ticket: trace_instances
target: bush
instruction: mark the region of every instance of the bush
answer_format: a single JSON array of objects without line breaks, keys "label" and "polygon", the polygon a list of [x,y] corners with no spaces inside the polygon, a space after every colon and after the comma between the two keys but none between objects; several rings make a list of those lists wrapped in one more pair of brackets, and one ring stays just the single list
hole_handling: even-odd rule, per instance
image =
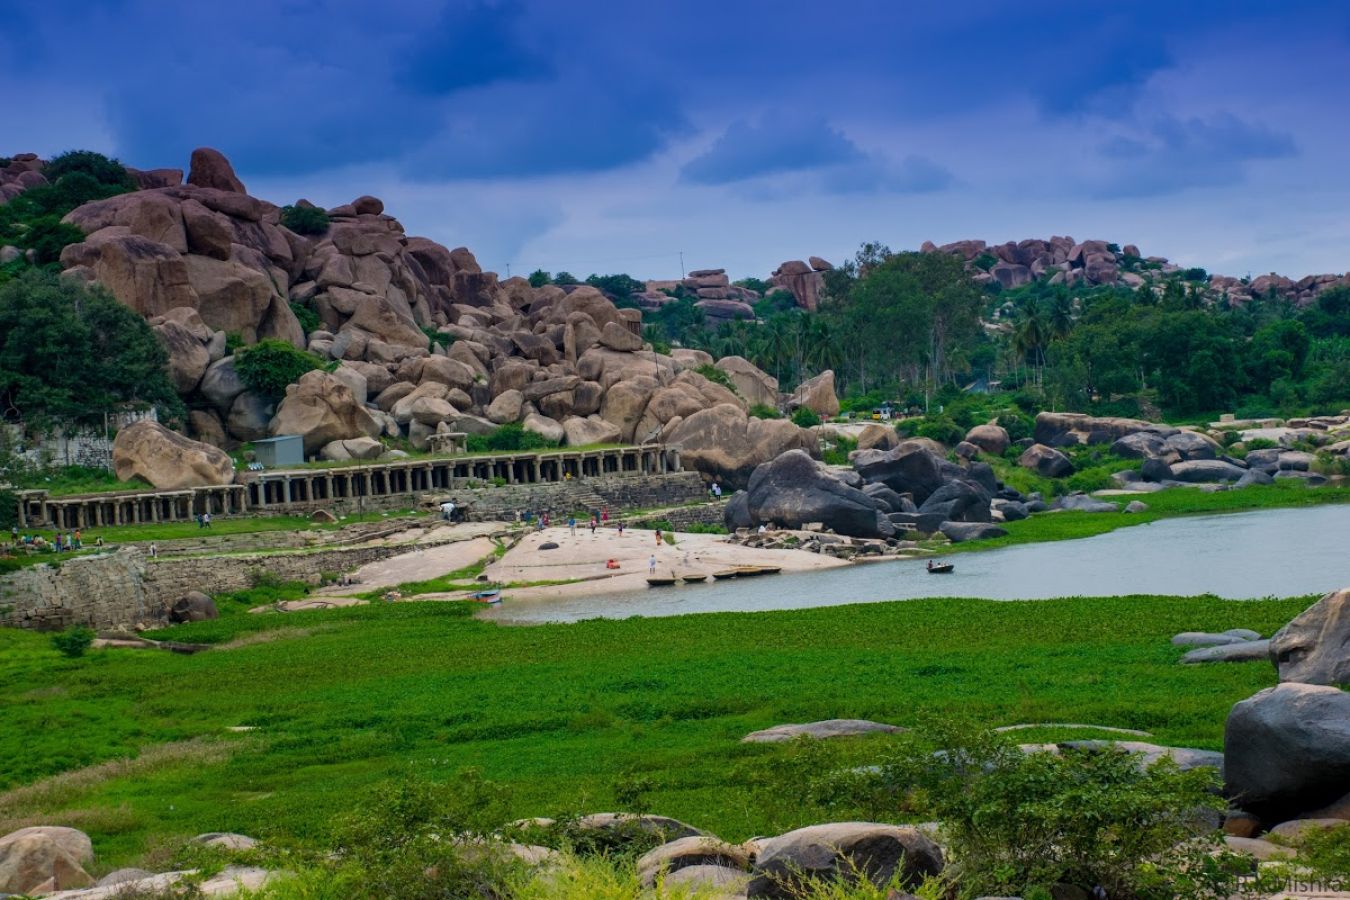
[{"label": "bush", "polygon": [[808,407],[802,406],[793,412],[791,419],[792,422],[800,427],[807,428],[817,426],[821,424],[821,420],[818,414]]},{"label": "bush", "polygon": [[867,769],[839,765],[838,750],[803,746],[788,760],[779,760],[766,788],[799,809],[840,818],[885,816],[891,820],[939,819],[952,862],[946,874],[961,897],[988,895],[1046,896],[1051,885],[1064,883],[1111,897],[1229,896],[1232,878],[1206,860],[1218,840],[1205,819],[1222,811],[1216,772],[1203,768],[1183,772],[1167,759],[1144,769],[1136,756],[1112,749],[1024,753],[1002,736],[947,723],[927,724],[896,740],[895,749],[882,757],[880,766]]},{"label": "bush", "polygon": [[485,435],[468,435],[467,444],[468,452],[512,452],[547,449],[558,446],[557,442],[552,441],[532,431],[526,430],[521,423],[508,423]]},{"label": "bush", "polygon": [[292,301],[289,305],[291,310],[296,317],[306,336],[315,331],[320,330],[322,323],[318,313],[311,307]]},{"label": "bush", "polygon": [[531,286],[537,288],[542,287],[550,283],[552,279],[550,273],[541,269],[537,269],[529,275],[527,280]]},{"label": "bush", "polygon": [[287,205],[282,208],[280,219],[282,225],[297,234],[311,236],[324,234],[329,228],[330,220],[325,210],[312,206],[301,206]]},{"label": "bush", "polygon": [[702,376],[713,383],[721,385],[734,393],[739,393],[727,373],[711,364],[703,364],[695,369],[696,373]]},{"label": "bush", "polygon": [[1034,429],[1034,421],[1031,417],[1016,411],[1008,411],[997,416],[996,423],[1007,431],[1010,440],[1014,442],[1032,436]]},{"label": "bush", "polygon": [[51,637],[51,641],[54,648],[64,655],[70,658],[82,657],[89,648],[97,635],[93,630],[84,626],[75,626]]},{"label": "bush", "polygon": [[954,445],[963,440],[965,432],[949,417],[944,414],[925,417],[913,431],[916,436],[928,438],[945,445]]},{"label": "bush", "polygon": [[83,242],[85,235],[78,227],[60,221],[59,217],[52,215],[36,219],[28,227],[24,241],[27,247],[34,251],[37,265],[44,265],[58,262],[62,251],[67,245]]},{"label": "bush", "polygon": [[297,349],[287,342],[279,339],[265,339],[252,346],[241,349],[235,355],[235,368],[245,386],[271,402],[278,402],[284,397],[286,387],[308,372],[322,367],[323,363],[313,354]]},{"label": "bush", "polygon": [[824,451],[822,456],[825,463],[831,465],[849,465],[849,455],[852,451],[857,449],[857,440],[842,436],[838,436],[834,440],[833,444]]},{"label": "bush", "polygon": [[754,404],[748,409],[748,416],[764,419],[777,419],[782,418],[782,415],[777,409],[764,404]]},{"label": "bush", "polygon": [[93,151],[81,150],[71,150],[60,154],[49,161],[43,168],[43,174],[50,182],[54,183],[69,175],[76,174],[86,175],[102,185],[119,188],[124,191],[134,190],[136,186],[134,181],[120,162]]},{"label": "bush", "polygon": [[566,286],[575,285],[579,283],[578,279],[570,273],[565,271],[559,271],[553,278],[553,284],[561,286]]},{"label": "bush", "polygon": [[634,293],[639,293],[645,290],[645,283],[637,280],[624,273],[601,276],[593,274],[588,277],[585,283],[594,287],[609,295],[620,298],[625,298]]}]

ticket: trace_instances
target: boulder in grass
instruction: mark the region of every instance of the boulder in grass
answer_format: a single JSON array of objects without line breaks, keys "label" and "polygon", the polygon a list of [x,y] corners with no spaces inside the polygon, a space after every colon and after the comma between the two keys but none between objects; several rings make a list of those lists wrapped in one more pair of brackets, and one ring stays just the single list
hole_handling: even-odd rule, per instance
[{"label": "boulder in grass", "polygon": [[126,481],[137,476],[160,490],[179,490],[187,488],[230,484],[234,477],[234,464],[228,454],[216,447],[189,439],[153,421],[142,420],[120,429],[112,445],[112,466],[119,480]]},{"label": "boulder in grass", "polygon": [[880,889],[896,879],[906,888],[915,887],[927,877],[940,875],[945,865],[941,850],[932,840],[914,827],[862,822],[844,822],[807,826],[763,842],[746,891],[747,897],[792,898],[800,896],[815,881],[837,882],[862,877]]},{"label": "boulder in grass", "polygon": [[1018,460],[1019,465],[1046,477],[1057,478],[1066,477],[1074,472],[1074,468],[1067,456],[1055,448],[1040,444],[1034,444],[1022,453]]},{"label": "boulder in grass", "polygon": [[1223,662],[1245,662],[1268,659],[1270,641],[1264,640],[1254,641],[1243,641],[1215,646],[1206,646],[1190,651],[1183,656],[1181,662],[1185,664],[1193,664]]},{"label": "boulder in grass", "polygon": [[652,849],[639,859],[636,866],[640,882],[646,888],[652,888],[662,873],[667,875],[683,869],[695,866],[716,866],[746,872],[750,865],[750,853],[741,845],[733,845],[711,836],[691,836],[680,838]]},{"label": "boulder in grass", "polygon": [[974,540],[982,540],[1005,536],[1008,534],[1007,530],[996,525],[988,523],[972,522],[956,522],[944,521],[936,528],[951,541],[957,543]]},{"label": "boulder in grass", "polygon": [[81,841],[70,834],[84,836],[73,829],[53,829],[30,826],[0,838],[0,894],[24,894],[85,887],[93,884],[93,879],[83,868],[93,857],[87,836]]},{"label": "boulder in grass", "polygon": [[806,723],[780,725],[750,733],[742,739],[742,743],[775,743],[789,741],[804,736],[819,739],[879,733],[898,733],[906,730],[900,727],[864,719],[832,719]]}]

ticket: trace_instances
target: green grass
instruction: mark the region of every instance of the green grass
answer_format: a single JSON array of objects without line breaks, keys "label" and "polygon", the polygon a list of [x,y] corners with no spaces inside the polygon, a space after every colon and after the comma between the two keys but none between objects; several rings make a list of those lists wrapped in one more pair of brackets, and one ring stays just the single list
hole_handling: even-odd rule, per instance
[{"label": "green grass", "polygon": [[1280,508],[1301,507],[1350,502],[1350,486],[1326,486],[1311,488],[1297,481],[1280,481],[1270,485],[1255,485],[1239,490],[1207,492],[1194,488],[1173,488],[1149,494],[1101,498],[1118,503],[1122,507],[1131,500],[1140,499],[1150,508],[1140,513],[1096,513],[1069,511],[1039,513],[1020,521],[1005,523],[1001,525],[1010,533],[1004,537],[965,543],[947,548],[949,552],[967,552],[1017,544],[1089,537],[1122,528],[1184,515],[1210,514]]},{"label": "green grass", "polygon": [[[1309,598],[1236,602],[1207,598],[1128,597],[1016,603],[942,599],[766,613],[733,613],[512,628],[471,619],[471,603],[384,604],[286,615],[247,615],[240,610],[301,590],[284,584],[222,598],[220,620],[165,629],[157,636],[222,645],[194,656],[142,651],[96,651],[81,659],[64,659],[43,634],[0,630],[0,759],[0,812],[0,833],[38,819],[83,827],[92,834],[102,867],[127,863],[168,842],[211,829],[319,844],[336,816],[380,780],[410,775],[441,781],[470,766],[509,788],[513,816],[610,809],[634,778],[650,779],[644,805],[736,840],[805,824],[754,790],[751,775],[786,750],[738,743],[746,732],[779,723],[856,716],[908,725],[936,713],[993,725],[1027,722],[1077,722],[1145,729],[1159,742],[1218,749],[1230,705],[1277,680],[1268,662],[1182,668],[1169,636],[1179,631],[1252,627],[1268,635],[1307,605]],[[886,740],[853,741],[848,752],[863,762]],[[257,728],[242,735],[226,730],[241,724]]]}]

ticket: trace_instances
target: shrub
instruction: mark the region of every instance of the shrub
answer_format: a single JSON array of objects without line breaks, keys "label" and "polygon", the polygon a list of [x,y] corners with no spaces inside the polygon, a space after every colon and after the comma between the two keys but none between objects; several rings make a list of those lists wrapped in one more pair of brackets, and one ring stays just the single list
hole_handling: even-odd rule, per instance
[{"label": "shrub", "polygon": [[964,431],[949,417],[944,414],[940,414],[936,416],[930,416],[921,421],[915,430],[916,436],[929,438],[945,445],[953,445],[960,442],[964,437]]},{"label": "shrub", "polygon": [[280,219],[282,225],[297,234],[311,236],[324,234],[329,228],[330,220],[325,210],[312,206],[303,206],[287,205],[282,208]]},{"label": "shrub", "polygon": [[782,414],[776,409],[765,404],[753,404],[748,411],[748,415],[754,417],[764,419],[777,419],[782,418]]},{"label": "shrub", "polygon": [[292,301],[289,305],[291,310],[296,317],[303,331],[307,335],[315,331],[320,330],[322,323],[318,313],[311,307]]},{"label": "shrub", "polygon": [[821,420],[818,414],[808,407],[802,406],[793,412],[791,419],[792,422],[800,427],[807,428],[817,426],[821,424]]},{"label": "shrub", "polygon": [[762,295],[766,295],[771,289],[771,285],[767,282],[761,279],[754,277],[749,277],[734,281],[732,285],[754,291]]},{"label": "shrub", "polygon": [[1034,422],[1031,417],[1016,411],[1009,411],[999,415],[995,422],[1006,430],[1010,440],[1014,442],[1032,436],[1034,429]]},{"label": "shrub", "polygon": [[834,443],[823,452],[822,456],[824,462],[830,465],[849,465],[849,455],[852,451],[857,449],[857,440],[842,436],[834,438]]},{"label": "shrub", "polygon": [[100,184],[126,191],[134,190],[136,186],[134,181],[120,162],[93,151],[81,150],[71,150],[57,155],[44,166],[43,173],[49,182],[56,182],[69,175],[76,174],[85,174]]},{"label": "shrub", "polygon": [[1249,452],[1255,450],[1274,449],[1280,446],[1276,441],[1270,439],[1256,437],[1258,438],[1252,438],[1243,442],[1245,449]]},{"label": "shrub", "polygon": [[82,657],[91,645],[97,634],[91,629],[84,626],[74,626],[61,633],[53,635],[51,639],[53,647],[64,655],[70,658]]},{"label": "shrub", "polygon": [[695,522],[690,524],[683,529],[686,533],[695,534],[713,534],[718,535],[727,534],[728,530],[723,524]]},{"label": "shrub", "polygon": [[245,386],[270,401],[277,402],[284,396],[286,387],[308,372],[322,367],[323,363],[313,354],[297,349],[287,342],[279,339],[265,339],[252,346],[241,349],[235,355],[235,368]]},{"label": "shrub", "polygon": [[575,285],[579,283],[578,279],[570,273],[565,271],[559,271],[553,278],[553,283],[560,286],[564,286]]},{"label": "shrub", "polygon": [[23,242],[34,251],[37,264],[42,265],[58,262],[62,251],[67,245],[83,242],[85,235],[78,227],[60,221],[59,217],[52,215],[38,218],[29,225]]},{"label": "shrub", "polygon": [[556,447],[557,443],[526,429],[519,423],[508,423],[485,435],[469,435],[466,448],[471,452],[512,452],[545,449]]},{"label": "shrub", "polygon": [[537,269],[529,275],[527,280],[531,286],[537,288],[542,287],[550,283],[552,279],[550,273],[541,269]]},{"label": "shrub", "polygon": [[739,393],[727,373],[711,364],[703,364],[695,369],[696,373],[702,376],[712,382],[720,385],[735,393]]}]

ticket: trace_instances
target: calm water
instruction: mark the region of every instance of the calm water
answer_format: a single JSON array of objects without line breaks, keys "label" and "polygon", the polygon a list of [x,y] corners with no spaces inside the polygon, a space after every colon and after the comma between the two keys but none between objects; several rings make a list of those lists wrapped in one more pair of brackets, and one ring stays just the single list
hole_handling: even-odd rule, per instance
[{"label": "calm water", "polygon": [[785,574],[568,599],[515,601],[508,598],[490,617],[517,622],[572,621],[593,617],[664,616],[703,612],[777,610],[941,596],[1018,600],[1129,594],[1195,595],[1208,593],[1235,599],[1320,593],[1350,585],[1350,504],[1175,519],[1125,528],[1094,537],[956,555],[954,574],[927,575],[924,560],[882,562],[800,574]]}]

